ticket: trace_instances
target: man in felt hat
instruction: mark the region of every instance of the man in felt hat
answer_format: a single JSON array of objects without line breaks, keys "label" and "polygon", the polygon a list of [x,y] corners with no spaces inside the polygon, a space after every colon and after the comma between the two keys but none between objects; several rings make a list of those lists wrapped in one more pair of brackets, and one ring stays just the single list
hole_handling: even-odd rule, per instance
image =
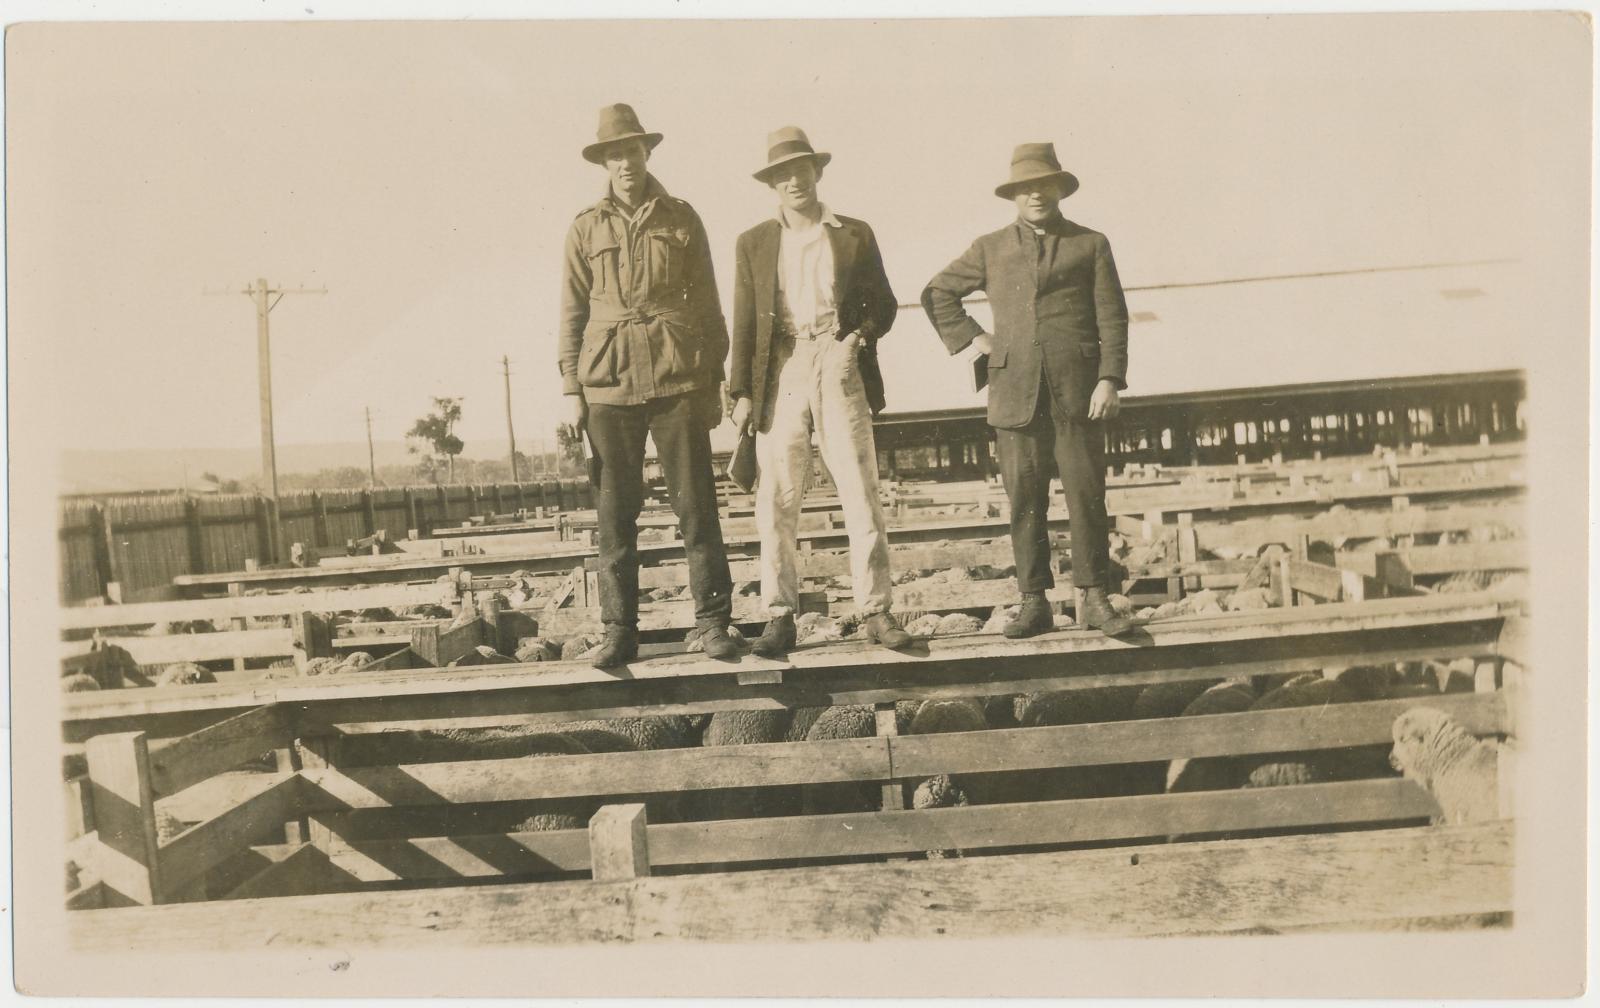
[{"label": "man in felt hat", "polygon": [[601,109],[596,142],[583,148],[584,159],[605,169],[609,182],[601,200],[576,215],[565,244],[558,364],[577,427],[586,430],[599,464],[598,500],[599,588],[605,639],[589,659],[599,668],[618,667],[637,656],[638,582],[637,519],[642,506],[645,435],[654,441],[684,542],[695,606],[696,632],[708,656],[735,657],[738,650],[728,634],[732,586],[718,518],[709,430],[721,421],[720,390],[728,344],[706,233],[698,215],[686,201],[670,196],[645,166],[663,134],[645,131],[631,106],[618,104]]},{"label": "man in felt hat", "polygon": [[[1070,511],[1072,580],[1083,592],[1078,622],[1116,636],[1130,630],[1130,621],[1114,612],[1107,599],[1109,556],[1104,487],[1104,421],[1116,417],[1127,370],[1127,309],[1106,236],[1062,217],[1057,204],[1078,189],[1078,178],[1062,169],[1051,143],[1029,143],[1014,149],[1009,180],[996,188],[996,195],[1016,204],[1017,220],[983,237],[927,284],[921,304],[951,355],[973,346],[988,357],[988,422],[995,428],[999,460],[1011,511],[1011,533],[1022,606],[1003,632],[1010,638],[1028,637],[1053,629],[1052,613],[1045,594],[1054,584],[1047,528],[1050,477],[1059,471]],[[990,334],[966,311],[961,299],[979,289],[988,292],[995,328]]]},{"label": "man in felt hat", "polygon": [[849,537],[855,602],[869,638],[888,647],[902,647],[912,640],[893,618],[886,525],[879,497],[872,415],[884,407],[883,384],[876,357],[876,342],[894,324],[897,308],[872,230],[863,221],[836,214],[818,199],[817,184],[832,155],[814,150],[803,130],[789,126],[769,134],[767,164],[753,174],[777,195],[778,214],[739,236],[729,390],[735,401],[732,417],[739,430],[755,434],[759,468],[755,512],[761,543],[761,592],[771,620],[751,649],[766,658],[781,655],[794,645],[798,587],[796,539],[800,509],[810,471],[812,433],[836,485]]}]

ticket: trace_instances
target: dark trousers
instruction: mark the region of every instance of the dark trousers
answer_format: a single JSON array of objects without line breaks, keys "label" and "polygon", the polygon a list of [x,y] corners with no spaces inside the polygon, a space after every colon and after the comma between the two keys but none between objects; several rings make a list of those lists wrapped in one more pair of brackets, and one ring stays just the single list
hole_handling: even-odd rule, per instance
[{"label": "dark trousers", "polygon": [[599,552],[598,585],[603,623],[637,627],[638,618],[638,518],[643,504],[645,435],[653,439],[685,548],[698,626],[726,625],[731,618],[732,585],[719,523],[709,432],[698,415],[697,402],[705,393],[699,392],[651,400],[642,405],[622,406],[590,404],[588,429],[601,469],[597,500]]},{"label": "dark trousers", "polygon": [[1011,511],[1011,533],[1019,590],[1025,593],[1045,591],[1054,585],[1047,522],[1051,477],[1060,473],[1069,513],[1073,583],[1079,587],[1106,586],[1109,577],[1108,523],[1105,502],[1105,459],[1103,422],[1067,417],[1043,383],[1034,417],[1026,426],[1014,429],[996,428],[999,464]]}]

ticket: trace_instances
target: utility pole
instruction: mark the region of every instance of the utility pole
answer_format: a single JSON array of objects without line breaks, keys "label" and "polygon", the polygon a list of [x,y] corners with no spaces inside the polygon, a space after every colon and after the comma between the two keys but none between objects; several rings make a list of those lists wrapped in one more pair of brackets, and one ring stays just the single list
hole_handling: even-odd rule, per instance
[{"label": "utility pole", "polygon": [[369,488],[376,488],[375,465],[370,410],[370,406],[365,407],[366,429],[369,452]]},{"label": "utility pole", "polygon": [[241,291],[254,301],[257,317],[258,367],[263,475],[267,482],[270,512],[268,553],[270,562],[280,562],[285,555],[280,522],[272,408],[270,343],[268,315],[285,294],[326,294],[326,289],[293,288],[272,288],[263,277]]},{"label": "utility pole", "polygon": [[517,460],[517,455],[514,432],[512,422],[510,377],[508,356],[503,355],[502,360],[505,390],[508,436],[510,443],[510,460],[513,483],[520,483]]}]

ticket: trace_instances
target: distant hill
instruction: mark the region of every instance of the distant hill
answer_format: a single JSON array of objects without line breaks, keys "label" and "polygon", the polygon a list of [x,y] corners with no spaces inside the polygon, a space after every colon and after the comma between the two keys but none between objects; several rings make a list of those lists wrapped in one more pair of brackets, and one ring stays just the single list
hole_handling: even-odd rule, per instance
[{"label": "distant hill", "polygon": [[[261,470],[259,449],[201,448],[193,449],[142,449],[126,451],[67,450],[62,453],[60,493],[111,493],[198,486],[202,473],[210,472],[223,480],[257,478]],[[309,473],[342,466],[366,467],[369,458],[365,441],[278,445],[277,466],[280,476],[291,473]],[[404,465],[410,460],[404,441],[376,441],[373,453],[377,466]],[[483,456],[499,450],[497,446],[486,443],[480,447]]]}]

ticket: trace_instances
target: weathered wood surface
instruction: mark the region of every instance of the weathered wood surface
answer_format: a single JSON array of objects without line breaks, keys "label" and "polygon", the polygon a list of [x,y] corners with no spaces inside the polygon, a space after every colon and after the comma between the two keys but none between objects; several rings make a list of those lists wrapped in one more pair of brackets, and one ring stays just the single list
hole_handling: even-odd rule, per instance
[{"label": "weathered wood surface", "polygon": [[801,742],[543,757],[539,759],[497,759],[385,766],[316,768],[301,771],[307,786],[303,807],[308,811],[407,805],[427,805],[696,790],[757,785],[777,785],[883,779],[890,776],[888,740],[874,737]]},{"label": "weathered wood surface", "polygon": [[255,794],[217,815],[186,830],[161,847],[159,856],[165,885],[173,890],[197,878],[275,830],[281,840],[283,823],[298,811],[304,786],[298,777],[291,775],[266,779]]},{"label": "weathered wood surface", "polygon": [[[1206,834],[1358,823],[1411,822],[1438,814],[1437,804],[1420,787],[1406,780],[1390,779],[1258,789],[1022,803],[973,807],[869,812],[649,825],[648,858],[655,867],[764,863],[831,857],[891,856],[947,849],[976,851],[1010,847],[1126,840],[1182,834]],[[336,835],[326,849],[331,862],[362,883],[527,876],[590,870],[591,852],[583,830],[478,835],[346,839]]]},{"label": "weathered wood surface", "polygon": [[[912,650],[897,653],[855,641],[795,650],[781,663],[746,655],[737,662],[710,661],[699,655],[668,656],[635,662],[619,673],[608,673],[577,662],[487,666],[427,673],[387,672],[257,682],[70,694],[63,698],[64,736],[69,743],[134,724],[161,738],[182,734],[265,703],[292,705],[300,726],[558,715],[556,719],[867,703],[898,699],[967,696],[1294,671],[1395,660],[1492,654],[1501,623],[1518,601],[1491,591],[1259,611],[1152,623],[1116,640],[1091,631],[1063,630],[1020,642],[989,634],[933,639]],[[737,685],[738,670],[784,668],[784,683],[760,688]]]},{"label": "weathered wood surface", "polygon": [[171,741],[150,751],[150,767],[152,786],[157,796],[169,796],[231,769],[246,761],[287,744],[291,737],[281,708],[274,705],[264,705]]},{"label": "weathered wood surface", "polygon": [[328,947],[578,944],[617,941],[781,941],[1000,936],[1116,937],[1336,925],[1347,921],[1494,913],[1512,909],[1512,827],[1499,823],[1121,848],[1103,850],[641,879],[618,883],[568,882],[296,897],[250,903],[82,911],[69,916],[70,941],[77,947],[137,951],[256,949],[281,946]]},{"label": "weathered wood surface", "polygon": [[64,631],[114,627],[127,627],[193,620],[223,621],[238,618],[277,616],[306,611],[325,613],[350,612],[371,608],[449,603],[454,595],[448,586],[429,582],[422,584],[404,584],[255,596],[233,596],[205,599],[113,605],[62,607],[59,611],[60,626]]},{"label": "weathered wood surface", "polygon": [[[1426,576],[1471,571],[1525,570],[1529,566],[1527,542],[1522,540],[1505,540],[1485,543],[1414,547],[1397,553],[1411,574]],[[1370,577],[1376,575],[1376,554],[1360,552],[1343,552],[1335,555],[1335,562],[1340,568],[1358,572]]]}]

